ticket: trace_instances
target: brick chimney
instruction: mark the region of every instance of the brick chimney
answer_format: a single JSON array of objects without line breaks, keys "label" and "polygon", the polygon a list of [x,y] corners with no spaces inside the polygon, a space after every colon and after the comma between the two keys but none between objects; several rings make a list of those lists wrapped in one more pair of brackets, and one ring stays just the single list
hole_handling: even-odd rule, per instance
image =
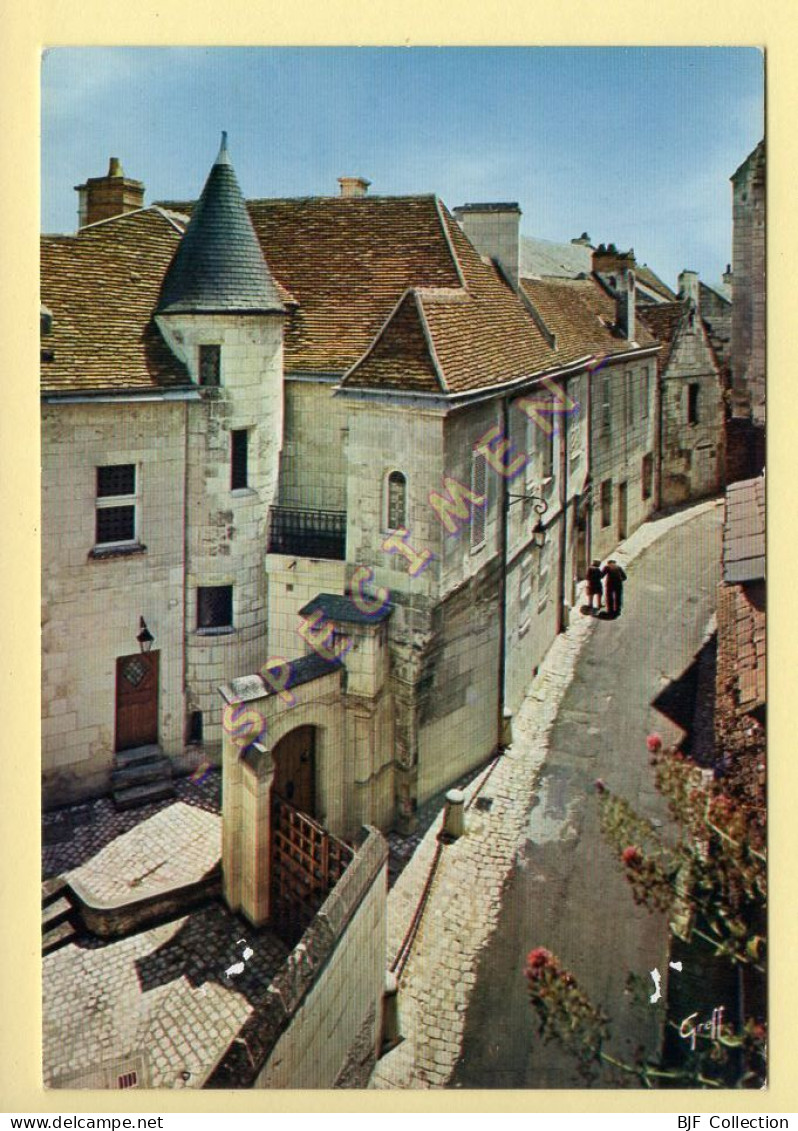
[{"label": "brick chimney", "polygon": [[340,186],[340,196],[348,198],[365,197],[371,182],[363,177],[342,176],[337,179]]},{"label": "brick chimney", "polygon": [[104,177],[89,178],[86,183],[75,187],[79,195],[79,203],[78,228],[106,219],[142,208],[144,203],[144,186],[142,182],[126,178],[118,158],[110,157],[108,174]]},{"label": "brick chimney", "polygon": [[699,299],[699,276],[698,272],[690,270],[683,270],[680,274],[678,280],[679,294],[682,299],[691,299],[697,312],[700,308]]},{"label": "brick chimney", "polygon": [[517,202],[503,203],[469,203],[454,209],[454,215],[464,232],[481,254],[498,261],[513,285],[517,287],[519,278],[519,235],[521,211]]},{"label": "brick chimney", "polygon": [[616,291],[617,327],[627,341],[634,341],[635,337],[636,309],[635,280],[634,271],[624,268],[618,280]]}]

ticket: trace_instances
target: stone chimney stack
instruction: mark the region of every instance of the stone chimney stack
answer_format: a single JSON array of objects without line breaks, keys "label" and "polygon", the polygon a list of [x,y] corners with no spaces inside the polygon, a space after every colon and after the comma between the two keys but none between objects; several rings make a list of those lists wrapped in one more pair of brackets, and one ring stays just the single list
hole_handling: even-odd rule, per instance
[{"label": "stone chimney stack", "polygon": [[589,234],[587,232],[583,232],[580,237],[570,239],[572,244],[584,246],[593,250],[594,250]]},{"label": "stone chimney stack", "polygon": [[683,270],[680,274],[678,279],[679,293],[681,298],[691,300],[696,311],[700,310],[699,293],[699,276],[698,272],[690,270]]},{"label": "stone chimney stack", "polygon": [[342,176],[337,179],[340,186],[340,196],[348,198],[365,197],[371,182],[363,177]]},{"label": "stone chimney stack", "polygon": [[733,280],[733,275],[732,268],[731,264],[727,264],[726,270],[723,274],[722,281],[726,286],[731,287]]},{"label": "stone chimney stack", "polygon": [[139,181],[126,178],[118,158],[111,156],[106,177],[89,178],[86,183],[75,187],[79,195],[79,205],[78,228],[127,212],[142,208],[144,203],[144,184]]},{"label": "stone chimney stack", "polygon": [[454,215],[464,232],[481,254],[499,262],[505,274],[517,288],[519,279],[519,239],[521,211],[517,202],[503,203],[469,203],[454,209]]},{"label": "stone chimney stack", "polygon": [[636,329],[636,298],[635,289],[636,285],[634,272],[629,269],[623,269],[617,285],[617,322],[618,328],[627,341],[634,341]]}]

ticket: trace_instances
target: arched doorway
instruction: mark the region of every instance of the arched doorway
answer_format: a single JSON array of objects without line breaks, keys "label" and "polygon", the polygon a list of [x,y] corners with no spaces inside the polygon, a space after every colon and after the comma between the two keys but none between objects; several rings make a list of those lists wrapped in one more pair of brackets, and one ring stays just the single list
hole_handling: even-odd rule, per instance
[{"label": "arched doorway", "polygon": [[303,725],[286,734],[271,751],[274,764],[273,795],[310,816],[315,816],[315,774],[316,728],[311,725]]}]

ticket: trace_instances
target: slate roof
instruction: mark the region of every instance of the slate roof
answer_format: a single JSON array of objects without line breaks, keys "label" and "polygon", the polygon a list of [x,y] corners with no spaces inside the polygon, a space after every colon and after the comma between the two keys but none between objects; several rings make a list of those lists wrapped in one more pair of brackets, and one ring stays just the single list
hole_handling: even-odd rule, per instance
[{"label": "slate roof", "polygon": [[334,594],[320,593],[302,608],[299,612],[301,616],[311,616],[318,611],[322,611],[325,617],[333,621],[356,624],[373,624],[380,623],[386,619],[392,611],[393,606],[388,604],[373,614],[367,613],[360,609],[350,597]]},{"label": "slate roof", "polygon": [[285,308],[265,261],[227,152],[225,133],[222,145],[173,261],[164,279],[158,307],[159,314],[188,313],[256,313],[283,312]]},{"label": "slate roof", "polygon": [[45,393],[125,391],[143,392],[191,386],[188,372],[167,347],[152,319],[162,279],[180,241],[183,230],[177,219],[155,206],[91,225],[70,236],[46,235],[41,238],[41,296],[52,316],[50,331],[42,341],[53,360],[41,362],[41,389]]},{"label": "slate roof", "polygon": [[592,269],[592,249],[584,244],[562,243],[525,236],[521,236],[519,242],[520,276],[525,277],[564,277],[575,278],[582,274],[589,274]]}]

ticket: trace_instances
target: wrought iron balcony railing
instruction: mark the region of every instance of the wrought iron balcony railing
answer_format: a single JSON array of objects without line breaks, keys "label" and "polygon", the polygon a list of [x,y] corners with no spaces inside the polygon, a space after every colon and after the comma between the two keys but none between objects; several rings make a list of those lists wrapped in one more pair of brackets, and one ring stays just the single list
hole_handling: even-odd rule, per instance
[{"label": "wrought iron balcony railing", "polygon": [[344,560],[346,548],[346,512],[314,510],[294,507],[272,506],[270,519],[269,552],[294,555],[302,557],[336,560]]}]

